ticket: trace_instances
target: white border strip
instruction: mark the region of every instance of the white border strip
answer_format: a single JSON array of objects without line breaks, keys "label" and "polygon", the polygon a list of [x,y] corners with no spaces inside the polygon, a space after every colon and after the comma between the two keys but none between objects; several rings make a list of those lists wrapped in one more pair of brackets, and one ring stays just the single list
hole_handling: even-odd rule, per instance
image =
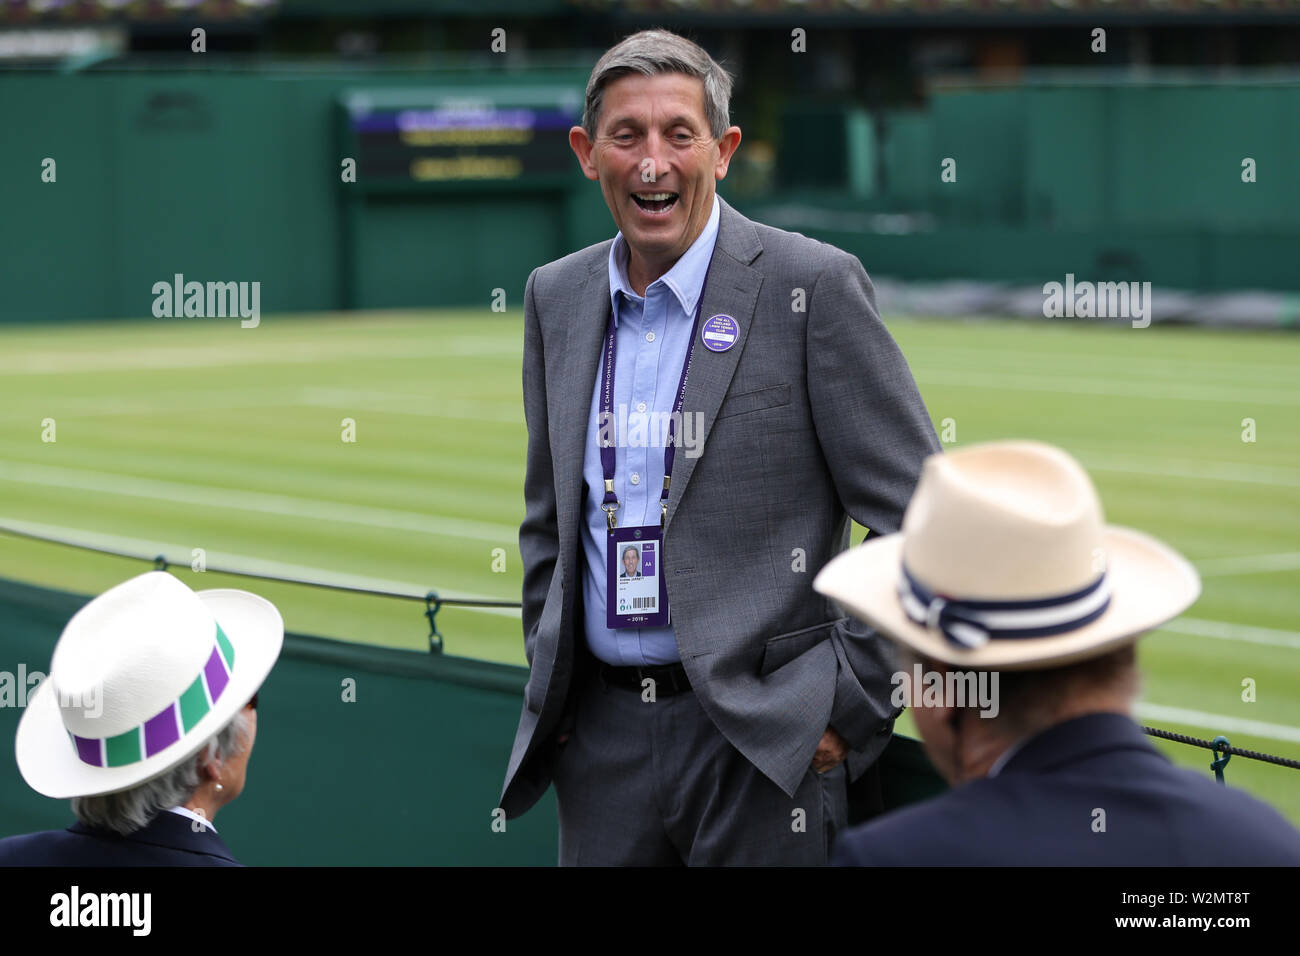
[{"label": "white border strip", "polygon": [[1300,728],[1229,716],[1150,703],[1139,703],[1136,707],[1137,714],[1145,720],[1162,721],[1202,729],[1206,736],[1228,732],[1245,734],[1260,738],[1300,744]]}]

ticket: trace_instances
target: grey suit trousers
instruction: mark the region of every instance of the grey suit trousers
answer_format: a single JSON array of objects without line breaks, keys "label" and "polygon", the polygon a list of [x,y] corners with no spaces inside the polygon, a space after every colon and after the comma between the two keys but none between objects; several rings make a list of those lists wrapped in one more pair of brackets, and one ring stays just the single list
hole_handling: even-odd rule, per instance
[{"label": "grey suit trousers", "polygon": [[847,778],[844,763],[821,775],[810,768],[791,798],[754,766],[718,731],[691,690],[647,701],[637,690],[607,683],[595,668],[588,668],[576,695],[573,729],[567,741],[556,748],[552,776],[559,805],[560,865],[824,865],[835,837],[847,824]]}]

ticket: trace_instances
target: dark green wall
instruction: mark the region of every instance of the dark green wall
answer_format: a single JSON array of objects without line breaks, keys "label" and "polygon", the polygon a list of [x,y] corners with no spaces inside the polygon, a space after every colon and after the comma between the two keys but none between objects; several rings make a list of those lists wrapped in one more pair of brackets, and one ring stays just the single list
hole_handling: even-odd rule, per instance
[{"label": "dark green wall", "polygon": [[[487,305],[496,287],[516,306],[531,268],[613,234],[599,189],[573,169],[571,180],[544,190],[453,189],[343,201],[335,102],[343,89],[544,83],[584,87],[582,70],[532,72],[242,73],[0,74],[0,288],[0,321],[149,316],[153,284],[179,272],[199,281],[260,281],[263,313],[344,308]],[[835,234],[814,223],[793,226],[856,252],[871,272],[906,278],[966,277],[1022,282],[1102,267],[1095,277],[1140,279],[1192,289],[1300,287],[1300,84],[1202,85],[1048,85],[936,92],[926,112],[886,114],[880,136],[828,135],[825,107],[790,113],[782,146],[780,203],[788,203],[800,185],[829,190],[834,211],[921,212],[931,216],[932,227],[901,236],[858,229]],[[1248,155],[1258,163],[1257,183],[1241,182],[1241,160]],[[940,162],[957,159],[957,182],[940,182]],[[44,157],[57,161],[57,183],[40,181]],[[765,203],[751,198],[740,204],[761,220]],[[883,183],[876,182],[874,149],[882,150]],[[849,151],[848,160],[831,162],[826,151]]]},{"label": "dark green wall", "polygon": [[[885,183],[873,208],[932,212],[944,224],[1002,224],[1075,228],[1108,224],[1129,228],[1238,229],[1300,229],[1300,180],[1289,173],[1300,165],[1300,82],[1287,85],[1029,86],[1011,88],[939,90],[926,111],[890,112],[883,115]],[[787,186],[829,185],[826,171],[843,169],[822,154],[844,147],[844,136],[824,135],[819,139],[796,135],[786,139],[782,173]],[[810,107],[792,113],[792,121],[807,127],[824,118],[825,110]],[[1242,160],[1248,156],[1257,162],[1257,182],[1242,183]],[[940,181],[941,162],[946,158],[956,159],[956,182]],[[858,156],[853,161],[868,164],[874,157]]]},{"label": "dark green wall", "polygon": [[[1300,84],[1028,85],[1014,88],[939,90],[925,111],[885,113],[880,144],[883,179],[869,200],[839,201],[823,192],[819,201],[834,212],[928,214],[930,224],[900,235],[829,226],[813,217],[791,226],[857,253],[872,273],[913,279],[966,278],[1039,282],[1074,271],[1082,277],[1145,280],[1162,285],[1210,291],[1245,287],[1300,290],[1300,179],[1291,173],[1300,167]],[[823,145],[844,140],[791,140],[781,163],[785,182],[845,190],[848,182],[827,179]],[[1256,182],[1242,182],[1242,159],[1256,160]],[[956,182],[941,181],[943,159],[956,160]],[[874,166],[877,156],[859,155],[849,161]],[[754,202],[745,207],[762,219],[765,202]],[[820,108],[808,107],[808,118],[821,117]]]},{"label": "dark green wall", "polygon": [[[280,658],[259,694],[257,735],[243,795],[220,812],[215,824],[237,860],[251,865],[554,865],[558,852],[554,796],[548,793],[533,810],[496,831],[492,825],[520,711],[526,672],[518,667],[288,635]],[[55,642],[71,615],[88,601],[88,597],[0,579],[0,669],[16,674],[18,662],[46,674]],[[0,761],[0,836],[65,827],[73,821],[68,801],[43,798],[27,787],[18,772],[11,743],[23,710],[0,706],[0,732],[6,754]],[[355,700],[343,701],[343,679],[354,680]]]},{"label": "dark green wall", "polygon": [[[261,281],[262,312],[336,309],[343,306],[345,251],[335,101],[342,89],[483,84],[484,73],[197,74],[0,75],[0,119],[6,134],[0,154],[0,287],[0,320],[148,316],[153,304],[152,284],[180,272],[192,279]],[[487,304],[493,288],[504,287],[510,304],[518,303],[528,272],[536,265],[608,235],[610,223],[597,187],[582,178],[575,165],[570,185],[507,200],[482,192],[365,201],[356,222],[357,307]],[[490,73],[492,82],[571,84],[580,93],[587,77],[571,70],[521,75]],[[41,162],[47,156],[57,162],[57,183],[41,182]],[[467,262],[467,249],[477,256],[492,251],[491,262]]]},{"label": "dark green wall", "polygon": [[[824,228],[800,230],[855,254],[871,274],[932,281],[958,277],[973,277],[1033,285],[1074,273],[1080,278],[1116,281],[1146,281],[1181,289],[1300,288],[1293,272],[1300,261],[1300,233],[1182,231],[1173,229],[1133,229],[1111,230],[1024,228],[1001,226],[976,226],[908,234],[880,234]],[[744,210],[762,219],[762,208]],[[1296,322],[1295,307],[1291,305],[1290,322]]]}]

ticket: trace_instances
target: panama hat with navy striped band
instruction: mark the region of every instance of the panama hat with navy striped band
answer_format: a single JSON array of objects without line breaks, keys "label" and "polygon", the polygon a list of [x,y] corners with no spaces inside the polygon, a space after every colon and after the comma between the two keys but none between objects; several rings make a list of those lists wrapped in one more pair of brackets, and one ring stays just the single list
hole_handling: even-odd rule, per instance
[{"label": "panama hat with navy striped band", "polygon": [[1086,472],[1074,458],[1057,447],[1036,442],[1017,441],[981,444],[927,458],[899,533],[874,538],[833,558],[814,579],[814,588],[889,638],[930,659],[973,669],[1033,669],[1060,666],[1106,653],[1171,620],[1197,600],[1201,581],[1192,566],[1168,546],[1136,530],[1105,525],[1100,501]]},{"label": "panama hat with navy striped band", "polygon": [[70,619],[54,649],[48,676],[30,699],[18,728],[15,747],[18,766],[25,780],[37,792],[58,799],[123,791],[160,776],[194,755],[248,703],[268,675],[283,645],[283,620],[274,605],[255,594],[230,588],[195,592],[169,573],[152,570],[120,584],[89,602]]}]

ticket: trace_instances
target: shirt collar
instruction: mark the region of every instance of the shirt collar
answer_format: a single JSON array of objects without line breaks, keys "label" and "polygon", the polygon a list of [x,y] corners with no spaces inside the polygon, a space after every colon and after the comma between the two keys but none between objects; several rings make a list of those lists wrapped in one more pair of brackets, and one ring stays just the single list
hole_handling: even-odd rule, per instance
[{"label": "shirt collar", "polygon": [[189,818],[193,821],[197,821],[214,832],[217,832],[214,824],[209,820],[186,807],[176,806],[167,809],[171,812]]},{"label": "shirt collar", "polygon": [[987,772],[986,777],[991,778],[998,776],[1006,765],[1027,742],[1027,739],[1022,739],[1009,747],[996,759]]},{"label": "shirt collar", "polygon": [[[715,192],[712,210],[704,228],[695,241],[666,274],[648,286],[647,293],[658,283],[663,282],[675,296],[687,316],[693,316],[712,257],[718,232],[720,217],[720,201]],[[628,247],[620,231],[611,246],[608,267],[611,303],[616,325],[618,320],[618,297],[620,292],[632,299],[643,299],[632,288],[627,278]]]}]

